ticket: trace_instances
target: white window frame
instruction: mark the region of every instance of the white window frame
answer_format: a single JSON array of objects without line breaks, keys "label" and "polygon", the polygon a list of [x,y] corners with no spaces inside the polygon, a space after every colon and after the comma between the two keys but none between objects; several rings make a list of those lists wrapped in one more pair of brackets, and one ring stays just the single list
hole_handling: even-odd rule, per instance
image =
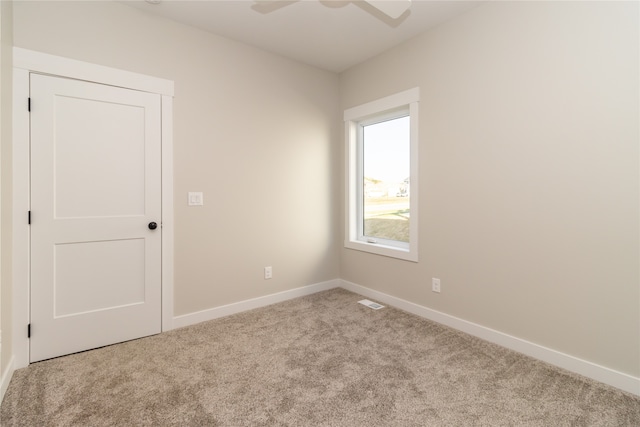
[{"label": "white window frame", "polygon": [[[347,248],[400,259],[414,262],[418,262],[418,152],[418,125],[419,87],[402,92],[345,110],[344,114],[346,150],[346,200],[345,237],[344,246]],[[362,130],[363,126],[382,121],[407,116],[407,111],[410,118],[410,183],[411,187],[410,202],[409,243],[383,239],[370,239],[363,235],[363,164]]]}]

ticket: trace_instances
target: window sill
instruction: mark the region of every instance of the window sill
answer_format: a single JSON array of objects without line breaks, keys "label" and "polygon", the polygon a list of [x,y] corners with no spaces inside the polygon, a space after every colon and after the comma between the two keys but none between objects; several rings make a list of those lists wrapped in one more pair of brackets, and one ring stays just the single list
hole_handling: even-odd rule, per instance
[{"label": "window sill", "polygon": [[418,262],[417,250],[412,251],[411,250],[377,243],[372,243],[350,240],[346,240],[344,244],[345,248],[384,256],[403,260],[413,262]]}]

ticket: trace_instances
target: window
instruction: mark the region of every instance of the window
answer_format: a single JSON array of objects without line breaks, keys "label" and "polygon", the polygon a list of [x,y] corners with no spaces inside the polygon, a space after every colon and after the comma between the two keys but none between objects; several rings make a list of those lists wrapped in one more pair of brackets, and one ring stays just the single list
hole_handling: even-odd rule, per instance
[{"label": "window", "polygon": [[347,171],[346,230],[345,247],[406,260],[417,262],[418,199],[418,169],[418,115],[419,89],[416,88],[349,109],[344,112],[347,148]]}]

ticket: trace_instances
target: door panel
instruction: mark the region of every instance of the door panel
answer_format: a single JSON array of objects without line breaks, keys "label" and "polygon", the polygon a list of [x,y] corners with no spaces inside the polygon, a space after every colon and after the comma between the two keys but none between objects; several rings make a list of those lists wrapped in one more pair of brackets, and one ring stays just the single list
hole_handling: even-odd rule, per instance
[{"label": "door panel", "polygon": [[[70,243],[54,245],[54,318],[84,314],[96,311],[145,303],[144,282],[145,248],[143,238],[111,241]],[[115,264],[119,268],[112,268]]]},{"label": "door panel", "polygon": [[161,173],[160,96],[153,94],[69,79],[31,74],[31,212],[31,323],[30,358],[32,362],[153,334],[161,331],[161,228],[149,230],[148,223],[161,221]]},{"label": "door panel", "polygon": [[62,96],[58,96],[55,103],[56,121],[54,144],[55,212],[56,218],[90,217],[124,215],[145,215],[144,199],[145,171],[144,108],[136,105],[124,105]]}]

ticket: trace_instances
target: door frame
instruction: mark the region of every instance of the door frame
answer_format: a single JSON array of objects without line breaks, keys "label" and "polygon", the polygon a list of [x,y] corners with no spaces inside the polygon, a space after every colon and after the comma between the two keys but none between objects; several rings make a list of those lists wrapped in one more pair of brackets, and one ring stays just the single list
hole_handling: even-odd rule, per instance
[{"label": "door frame", "polygon": [[173,81],[75,60],[20,48],[13,47],[13,121],[12,162],[12,280],[12,336],[14,367],[18,369],[29,365],[29,339],[27,335],[27,327],[30,321],[30,229],[26,218],[30,209],[30,120],[27,104],[29,96],[30,76],[33,72],[115,86],[157,94],[161,96],[161,176],[162,196],[161,238],[162,264],[161,273],[162,301],[161,328],[163,332],[173,329],[173,287],[174,269],[173,265],[174,235],[173,192],[173,105],[174,85]]}]

